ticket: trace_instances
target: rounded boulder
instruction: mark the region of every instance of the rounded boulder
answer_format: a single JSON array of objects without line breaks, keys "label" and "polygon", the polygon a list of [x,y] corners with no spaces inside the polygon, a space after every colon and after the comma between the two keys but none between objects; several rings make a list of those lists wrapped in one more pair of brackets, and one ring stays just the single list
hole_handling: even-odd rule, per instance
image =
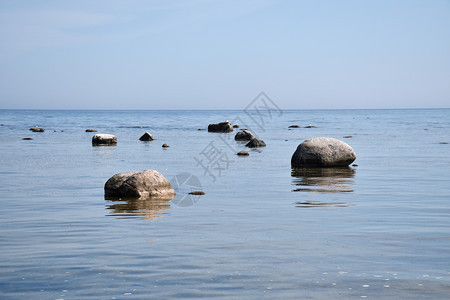
[{"label": "rounded boulder", "polygon": [[304,167],[338,167],[347,166],[353,162],[356,158],[356,155],[352,147],[343,141],[334,138],[324,137],[318,137],[306,140],[298,146],[291,159],[291,168]]},{"label": "rounded boulder", "polygon": [[163,175],[155,170],[147,170],[143,171],[129,171],[116,174],[109,178],[104,187],[105,197],[143,198],[173,198],[176,194],[169,182]]},{"label": "rounded boulder", "polygon": [[92,144],[95,145],[116,145],[117,143],[117,139],[114,135],[110,134],[97,134],[93,136],[92,140]]}]

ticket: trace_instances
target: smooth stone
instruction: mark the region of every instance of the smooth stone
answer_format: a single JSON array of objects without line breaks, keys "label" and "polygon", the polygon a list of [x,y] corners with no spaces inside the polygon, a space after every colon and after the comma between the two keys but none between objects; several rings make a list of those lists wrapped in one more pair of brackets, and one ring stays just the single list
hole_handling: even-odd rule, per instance
[{"label": "smooth stone", "polygon": [[302,167],[332,167],[347,166],[353,162],[356,158],[356,155],[351,146],[344,142],[334,138],[324,137],[316,137],[318,138],[307,139],[298,146],[291,159],[291,168]]},{"label": "smooth stone", "polygon": [[150,198],[154,197],[163,198],[173,198],[176,194],[169,182],[163,175],[155,170],[147,170],[143,171],[129,171],[116,174],[109,178],[104,187],[105,197],[119,197],[142,198]]},{"label": "smooth stone", "polygon": [[44,132],[45,130],[45,129],[37,127],[32,128],[28,129],[33,132]]},{"label": "smooth stone", "polygon": [[193,195],[205,195],[205,192],[201,191],[191,191],[193,192],[189,192],[188,194]]},{"label": "smooth stone", "polygon": [[149,132],[145,132],[139,139],[141,141],[150,141],[154,140],[154,138]]},{"label": "smooth stone", "polygon": [[256,138],[252,138],[245,146],[251,148],[264,147],[266,146],[265,142],[260,139]]},{"label": "smooth stone", "polygon": [[162,147],[165,148],[170,147],[168,144],[163,144]]},{"label": "smooth stone", "polygon": [[223,122],[215,124],[209,124],[208,127],[208,132],[231,132],[233,131],[233,127],[230,122],[226,121],[224,122]]},{"label": "smooth stone", "polygon": [[298,125],[291,125],[287,128],[300,128],[300,126]]},{"label": "smooth stone", "polygon": [[249,156],[250,155],[249,152],[243,151],[241,151],[236,154],[239,156]]},{"label": "smooth stone", "polygon": [[86,129],[85,132],[97,132],[97,130],[91,129]]},{"label": "smooth stone", "polygon": [[33,138],[22,138],[22,140],[33,140]]},{"label": "smooth stone", "polygon": [[97,134],[93,136],[92,140],[92,144],[95,145],[116,145],[117,143],[117,139],[114,135],[110,134]]},{"label": "smooth stone", "polygon": [[255,137],[253,135],[249,130],[246,129],[243,129],[236,133],[235,138],[236,141],[248,141]]}]

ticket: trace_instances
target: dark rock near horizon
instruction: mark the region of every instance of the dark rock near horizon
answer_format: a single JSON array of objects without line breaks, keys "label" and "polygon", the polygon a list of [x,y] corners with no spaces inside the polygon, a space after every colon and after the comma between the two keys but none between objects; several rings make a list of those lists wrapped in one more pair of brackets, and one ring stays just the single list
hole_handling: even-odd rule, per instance
[{"label": "dark rock near horizon", "polygon": [[234,123],[233,128],[239,128],[239,125],[237,124],[235,124]]},{"label": "dark rock near horizon", "polygon": [[343,136],[343,138],[353,138],[353,136],[349,135],[351,136]]},{"label": "dark rock near horizon", "polygon": [[201,130],[206,130],[206,128],[198,128],[199,132]]},{"label": "dark rock near horizon", "polygon": [[250,155],[249,152],[243,151],[241,151],[236,154],[239,156],[249,156]]},{"label": "dark rock near horizon", "polygon": [[22,140],[33,140],[33,138],[32,138],[26,137],[28,138],[22,138]]},{"label": "dark rock near horizon", "polygon": [[164,143],[162,146],[164,148],[166,148],[171,147],[169,145]]},{"label": "dark rock near horizon", "polygon": [[351,146],[344,142],[334,138],[322,137],[316,137],[318,138],[307,139],[298,146],[291,159],[291,168],[306,167],[334,167],[347,166],[353,162],[356,158],[356,155]]},{"label": "dark rock near horizon", "polygon": [[266,146],[265,142],[260,139],[253,137],[245,146],[250,148],[265,147],[267,147]]},{"label": "dark rock near horizon", "polygon": [[116,174],[109,178],[104,187],[105,197],[154,198],[154,197],[161,198],[173,198],[176,194],[169,182],[164,176],[155,170],[147,170],[143,171],[129,171]]},{"label": "dark rock near horizon", "polygon": [[309,125],[304,128],[317,128],[317,127],[310,124]]},{"label": "dark rock near horizon", "polygon": [[253,138],[254,138],[253,134],[248,130],[247,129],[243,129],[236,133],[235,138],[236,141],[249,141]]},{"label": "dark rock near horizon", "polygon": [[150,141],[154,140],[154,138],[149,132],[145,132],[139,139],[141,141]]},{"label": "dark rock near horizon", "polygon": [[97,132],[97,130],[93,129],[86,129],[85,132]]},{"label": "dark rock near horizon", "polygon": [[33,128],[28,129],[33,132],[45,132],[45,129],[37,127],[33,127]]},{"label": "dark rock near horizon", "polygon": [[97,134],[93,136],[92,140],[92,144],[95,145],[116,145],[117,143],[117,139],[114,135],[110,134]]},{"label": "dark rock near horizon", "polygon": [[233,130],[233,127],[230,122],[226,121],[224,122],[223,122],[215,124],[209,124],[208,127],[208,132],[221,132],[225,133],[234,131]]},{"label": "dark rock near horizon", "polygon": [[291,125],[287,128],[300,128],[300,126],[298,125]]}]

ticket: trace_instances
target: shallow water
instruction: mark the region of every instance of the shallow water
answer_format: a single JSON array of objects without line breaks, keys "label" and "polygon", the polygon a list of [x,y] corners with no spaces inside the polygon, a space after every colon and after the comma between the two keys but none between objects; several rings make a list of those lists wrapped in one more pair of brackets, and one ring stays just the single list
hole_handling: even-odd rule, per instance
[{"label": "shallow water", "polygon": [[[0,299],[108,299],[227,298],[266,299],[279,298],[326,299],[335,298],[410,299],[417,298],[447,299],[450,293],[450,144],[450,109],[436,110],[344,110],[280,111],[262,114],[240,111],[28,111],[0,110],[0,152],[2,159],[0,170],[0,223]],[[109,177],[119,171],[156,169],[177,187],[177,197],[169,201],[112,201],[104,199],[103,186]],[[327,136],[342,139],[354,148],[358,158],[350,168],[290,170],[290,157],[302,140],[317,136]],[[244,124],[266,142],[268,147],[250,150],[249,157],[239,157],[234,154],[245,149],[244,143],[235,142],[232,135],[196,130],[226,119]],[[118,146],[94,147],[90,143],[93,133],[84,132],[88,128],[117,135]],[[157,139],[144,143],[137,139],[147,130]],[[32,133],[28,129],[36,125],[45,128],[45,133]],[[188,196],[191,190],[204,190],[205,196]],[[294,123],[302,127],[289,129]],[[305,128],[310,123],[318,128]],[[171,147],[163,150],[163,142]]]}]

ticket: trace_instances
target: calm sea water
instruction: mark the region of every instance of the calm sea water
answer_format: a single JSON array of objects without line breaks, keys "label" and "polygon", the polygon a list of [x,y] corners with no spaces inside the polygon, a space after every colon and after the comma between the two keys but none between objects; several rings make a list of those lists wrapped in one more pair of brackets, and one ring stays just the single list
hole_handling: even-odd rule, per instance
[{"label": "calm sea water", "polygon": [[[349,299],[449,299],[450,292],[450,143],[450,109],[432,110],[330,110],[267,112],[221,111],[32,111],[0,110],[0,299],[165,299],[169,298],[320,299],[340,298]],[[169,202],[153,201],[112,202],[104,199],[103,186],[108,178],[119,171],[155,169],[177,185],[178,196]],[[318,136],[336,137],[350,143],[357,155],[356,165],[349,169],[291,170],[290,159],[298,144],[308,138]],[[227,119],[244,123],[266,142],[268,147],[250,151],[250,157],[235,156],[246,147],[234,141],[234,134],[207,133],[196,129]],[[91,141],[93,134],[84,132],[88,128],[117,135],[119,145],[110,147],[92,147]],[[157,140],[143,143],[137,139],[146,131],[151,132]],[[193,189],[202,189],[207,195],[191,197],[186,194]],[[32,133],[28,129],[36,125],[45,128],[45,133]],[[311,123],[318,128],[287,128],[295,124],[304,127]],[[163,150],[163,142],[171,147]]]}]

